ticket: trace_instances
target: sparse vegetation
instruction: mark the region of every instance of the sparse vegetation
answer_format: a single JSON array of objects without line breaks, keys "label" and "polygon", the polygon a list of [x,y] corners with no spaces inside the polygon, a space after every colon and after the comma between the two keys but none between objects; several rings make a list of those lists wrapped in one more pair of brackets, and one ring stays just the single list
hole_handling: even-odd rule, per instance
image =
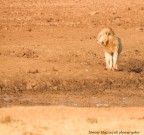
[{"label": "sparse vegetation", "polygon": [[6,117],[3,117],[0,119],[0,123],[5,124],[9,124],[13,122],[13,120],[11,116],[4,116]]}]

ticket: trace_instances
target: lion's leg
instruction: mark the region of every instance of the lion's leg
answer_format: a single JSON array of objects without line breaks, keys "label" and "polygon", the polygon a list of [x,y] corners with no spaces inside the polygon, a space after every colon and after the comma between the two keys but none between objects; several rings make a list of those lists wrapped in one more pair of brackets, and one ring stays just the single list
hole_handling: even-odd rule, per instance
[{"label": "lion's leg", "polygon": [[109,55],[106,51],[105,54],[105,59],[106,65],[106,69],[109,69]]},{"label": "lion's leg", "polygon": [[118,60],[118,54],[119,56],[118,52],[117,52],[113,54],[113,66],[114,70],[118,70],[118,64],[117,66]]},{"label": "lion's leg", "polygon": [[105,53],[105,59],[106,65],[106,69],[111,70],[112,70],[113,62],[113,58],[112,54],[110,54],[106,52]]},{"label": "lion's leg", "polygon": [[109,54],[109,69],[112,70],[113,62],[113,55],[111,54]]}]

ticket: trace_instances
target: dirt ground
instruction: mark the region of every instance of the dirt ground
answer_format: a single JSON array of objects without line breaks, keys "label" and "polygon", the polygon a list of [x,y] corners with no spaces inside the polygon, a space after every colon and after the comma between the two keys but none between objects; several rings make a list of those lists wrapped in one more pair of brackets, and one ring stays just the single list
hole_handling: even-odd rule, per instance
[{"label": "dirt ground", "polygon": [[[113,0],[52,0],[1,0],[0,3],[0,76],[0,125],[0,133],[7,134],[39,135],[48,134],[49,129],[46,125],[46,131],[42,132],[36,132],[25,133],[17,131],[17,128],[21,131],[30,125],[32,121],[39,120],[41,124],[46,122],[42,119],[50,119],[51,123],[45,123],[55,129],[55,126],[64,131],[59,132],[51,129],[49,134],[97,134],[88,132],[90,129],[94,130],[94,125],[99,130],[131,130],[140,130],[138,134],[142,134],[142,124],[144,124],[144,109],[144,46],[144,0],[116,0],[114,3]],[[112,27],[117,35],[122,39],[123,49],[119,59],[119,66],[121,70],[117,72],[104,70],[105,66],[103,48],[96,43],[96,38],[100,30],[106,27]],[[97,112],[99,119],[102,119],[102,125],[97,122],[92,122],[98,119],[94,117]],[[115,122],[116,126],[108,129],[107,123],[112,127]],[[75,129],[67,127],[71,125],[77,127]],[[28,117],[24,114],[34,115],[33,117]],[[22,112],[18,114],[16,112],[22,109]],[[90,116],[90,122],[85,122]],[[8,123],[2,122],[4,118]],[[123,113],[124,117],[118,117]],[[28,125],[26,120],[31,121]],[[39,114],[45,111],[42,116]],[[61,125],[62,121],[66,123]],[[60,121],[58,117],[62,117]],[[33,128],[37,128],[34,124]],[[62,129],[62,125],[66,127]],[[136,117],[133,119],[133,114]],[[9,131],[16,131],[12,133]]]}]

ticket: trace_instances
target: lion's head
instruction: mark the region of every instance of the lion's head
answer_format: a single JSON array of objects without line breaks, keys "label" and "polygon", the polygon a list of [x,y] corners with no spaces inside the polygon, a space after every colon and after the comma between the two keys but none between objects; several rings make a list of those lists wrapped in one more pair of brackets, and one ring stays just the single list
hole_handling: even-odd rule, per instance
[{"label": "lion's head", "polygon": [[97,39],[97,43],[103,45],[107,45],[109,41],[109,36],[114,36],[115,35],[114,31],[110,28],[106,28],[102,30],[98,35]]}]

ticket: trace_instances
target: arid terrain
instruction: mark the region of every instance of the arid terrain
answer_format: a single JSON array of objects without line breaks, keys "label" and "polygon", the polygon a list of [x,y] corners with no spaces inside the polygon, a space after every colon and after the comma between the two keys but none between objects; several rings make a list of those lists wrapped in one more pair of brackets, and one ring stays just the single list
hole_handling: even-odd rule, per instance
[{"label": "arid terrain", "polygon": [[[143,135],[144,115],[144,25],[144,0],[99,0],[9,0],[1,0],[0,3],[0,89],[0,134],[3,135],[64,135],[68,134],[72,135],[99,134],[91,131],[137,131],[140,133],[132,133]],[[120,71],[109,71],[105,70],[104,52],[102,46],[97,44],[96,39],[99,32],[105,27],[109,27],[113,28],[116,34],[121,38],[123,46],[123,50],[119,58],[119,63]]]}]

